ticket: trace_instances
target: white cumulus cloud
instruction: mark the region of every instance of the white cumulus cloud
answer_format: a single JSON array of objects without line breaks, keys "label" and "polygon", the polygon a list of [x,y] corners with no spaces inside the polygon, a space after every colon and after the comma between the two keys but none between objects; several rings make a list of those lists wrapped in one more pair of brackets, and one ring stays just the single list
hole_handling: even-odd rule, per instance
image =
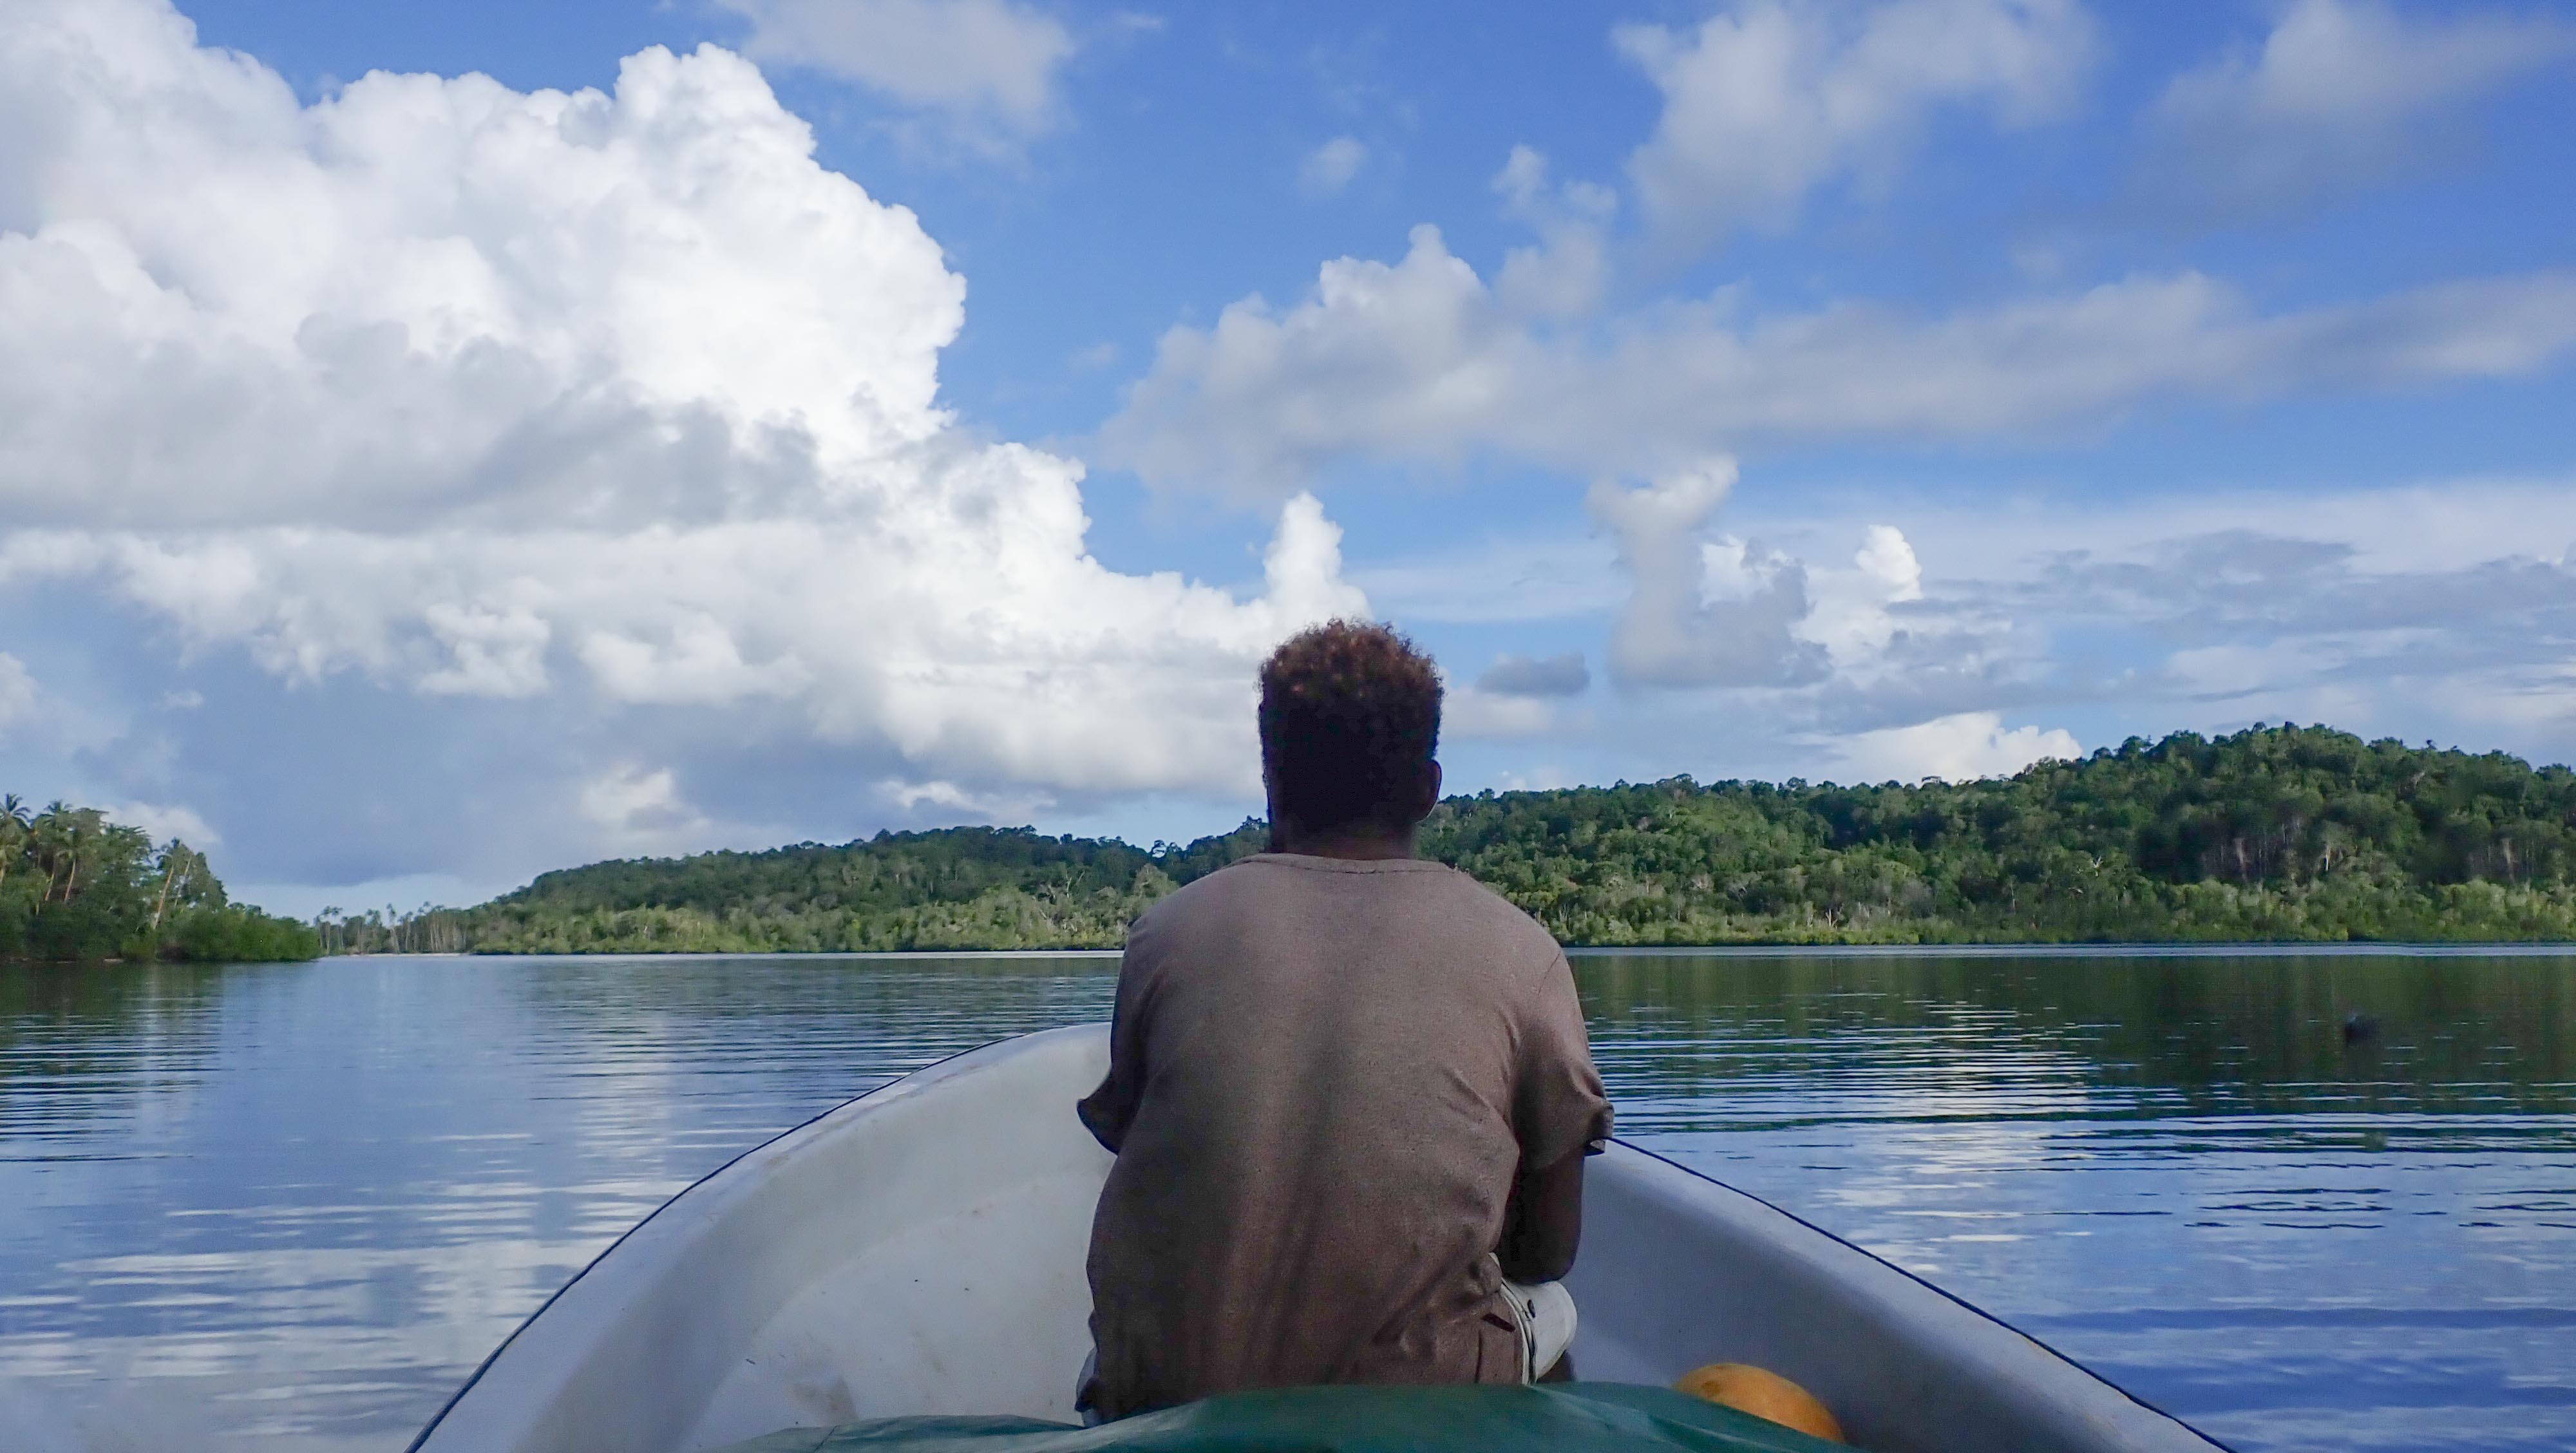
[{"label": "white cumulus cloud", "polygon": [[2092,26],[2076,0],[1892,0],[1867,6],[1819,0],[1740,0],[1688,29],[1638,23],[1617,28],[1613,41],[1663,92],[1664,108],[1654,134],[1631,158],[1629,171],[1650,221],[1677,245],[1714,239],[1741,226],[1785,226],[1814,187],[1843,177],[1882,187],[1916,134],[1945,106],[1984,110],[2002,124],[2021,124],[2052,114],[2069,101],[2094,52]]},{"label": "white cumulus cloud", "polygon": [[1847,569],[1810,569],[1808,580],[1816,601],[1797,634],[1824,647],[1838,666],[1884,651],[1899,628],[1890,608],[1923,599],[1922,568],[1904,532],[1891,525],[1875,524],[1866,528],[1864,542]]},{"label": "white cumulus cloud", "polygon": [[[744,58],[718,48],[630,56],[611,91],[517,93],[487,78],[373,74],[310,106],[255,60],[204,47],[164,0],[20,0],[0,10],[0,482],[0,582],[96,589],[149,613],[190,653],[239,651],[287,683],[356,679],[398,692],[601,714],[730,710],[762,741],[801,740],[909,779],[1045,793],[1250,789],[1249,670],[1266,646],[1306,621],[1368,609],[1340,575],[1339,532],[1309,496],[1284,503],[1259,596],[1103,566],[1089,553],[1078,462],[966,432],[938,403],[937,355],[962,326],[963,285],[913,215],[815,163],[812,137]],[[561,813],[625,834],[685,821],[694,762],[658,762],[625,775],[559,785]]]},{"label": "white cumulus cloud", "polygon": [[2486,93],[2576,61],[2576,21],[2562,12],[2525,15],[2460,7],[2401,11],[2378,0],[2296,0],[2258,47],[2235,50],[2175,78],[2149,115],[2156,145],[2148,184],[2167,201],[2210,215],[2278,212],[2363,185],[2424,161],[2435,143],[2447,141],[2446,114]]},{"label": "white cumulus cloud", "polygon": [[[1366,574],[1373,601],[1402,617],[1562,630],[1611,623],[1643,597],[1662,605],[1652,624],[1670,659],[1706,666],[1694,639],[1709,630],[1755,634],[1728,615],[1762,579],[1801,575],[1808,609],[1772,648],[1820,647],[1823,671],[1807,685],[1727,691],[1625,689],[1610,703],[1617,732],[1658,733],[1660,765],[1588,769],[1601,776],[1695,764],[1722,748],[1727,775],[1904,777],[1953,767],[1888,749],[1939,737],[1870,738],[1866,762],[1844,761],[1837,742],[1987,712],[2016,731],[2064,728],[2084,743],[2186,728],[2221,733],[2262,721],[2325,721],[2358,733],[2496,746],[2538,761],[2563,761],[2576,719],[2576,482],[2562,473],[2515,479],[2455,477],[2388,487],[2273,492],[2241,485],[2131,495],[1883,492],[1865,497],[1777,490],[1665,515],[1664,576],[1652,593],[1636,589],[1613,539],[1567,532],[1432,547],[1414,559],[1381,561]],[[1533,663],[1515,659],[1491,685],[1517,685]]]},{"label": "white cumulus cloud", "polygon": [[0,652],[0,732],[16,723],[34,717],[40,698],[39,688],[32,675],[20,659],[6,652]]},{"label": "white cumulus cloud", "polygon": [[1598,332],[1535,327],[1424,225],[1396,263],[1345,257],[1323,264],[1313,293],[1285,309],[1255,295],[1227,306],[1211,328],[1173,327],[1100,435],[1102,453],[1158,484],[1276,497],[1348,459],[1449,465],[1490,453],[1587,474],[1660,475],[1713,453],[1865,438],[1989,438],[2104,421],[2155,399],[2196,397],[2235,401],[2531,373],[2576,348],[2576,272],[2550,271],[2449,282],[2357,301],[2266,314],[2228,284],[2200,273],[2144,276],[1928,317],[1855,301],[1792,314],[1751,315],[1731,296],[1643,309]]},{"label": "white cumulus cloud", "polygon": [[1796,633],[1809,611],[1805,568],[1796,560],[1731,537],[1706,541],[1701,535],[1737,478],[1734,462],[1720,458],[1633,489],[1603,484],[1588,499],[1596,519],[1611,533],[1633,593],[1612,634],[1609,657],[1613,678],[1624,685],[1658,687],[1802,686],[1822,678],[1824,654]]},{"label": "white cumulus cloud", "polygon": [[649,769],[629,762],[583,783],[578,797],[582,814],[607,836],[611,851],[628,852],[681,849],[698,844],[708,824],[706,819],[682,799],[676,775],[669,767]]},{"label": "white cumulus cloud", "polygon": [[198,813],[185,806],[156,804],[145,802],[128,802],[105,809],[109,821],[139,827],[158,845],[178,838],[199,850],[221,845],[221,835]]},{"label": "white cumulus cloud", "polygon": [[1298,174],[1299,189],[1310,198],[1324,198],[1339,194],[1355,179],[1369,159],[1369,148],[1355,137],[1343,135],[1330,139],[1307,154],[1300,163]]},{"label": "white cumulus cloud", "polygon": [[1506,311],[1537,318],[1576,319],[1594,312],[1609,285],[1611,270],[1606,226],[1617,209],[1616,194],[1597,184],[1579,181],[1553,185],[1545,155],[1525,145],[1514,147],[1491,183],[1507,214],[1537,230],[1539,242],[1509,249],[1495,279],[1495,294]]},{"label": "white cumulus cloud", "polygon": [[1711,530],[1736,478],[1732,460],[1714,459],[1634,488],[1598,484],[1587,501],[1596,520],[1611,536],[1631,593],[1612,630],[1610,664],[1614,681],[1629,688],[1790,688],[1769,698],[1771,706],[1842,716],[1860,699],[1882,697],[1898,713],[1933,680],[1974,667],[2003,622],[1994,614],[1934,608],[1900,620],[1899,611],[1924,602],[1923,569],[1903,531],[1886,524],[1868,526],[1849,566],[1816,565],[1759,541]]},{"label": "white cumulus cloud", "polygon": [[906,105],[941,113],[970,141],[992,146],[1036,135],[1061,121],[1060,70],[1077,53],[1077,42],[1062,23],[1038,9],[1004,0],[716,0],[752,22],[742,50],[755,59],[807,67],[858,83]]},{"label": "white cumulus cloud", "polygon": [[1443,710],[1443,734],[1450,739],[1509,739],[1544,735],[1565,730],[1569,720],[1553,702],[1525,695],[1491,691],[1476,683],[1448,691]]},{"label": "white cumulus cloud", "polygon": [[1915,781],[1928,776],[1954,781],[2011,775],[2039,761],[2080,757],[2082,747],[2069,731],[2025,725],[2006,729],[1998,712],[1980,711],[1959,713],[1908,726],[1854,734],[1834,743],[1843,763],[1847,781]]}]

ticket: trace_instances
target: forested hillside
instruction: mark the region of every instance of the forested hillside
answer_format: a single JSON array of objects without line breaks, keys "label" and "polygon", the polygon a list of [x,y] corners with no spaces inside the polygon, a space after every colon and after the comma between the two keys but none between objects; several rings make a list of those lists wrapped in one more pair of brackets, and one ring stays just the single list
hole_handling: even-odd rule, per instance
[{"label": "forested hillside", "polygon": [[301,923],[231,904],[203,855],[176,839],[156,846],[142,829],[108,821],[104,813],[55,802],[38,813],[13,794],[0,799],[0,957],[63,960],[162,957],[216,962],[313,958],[318,950],[314,930]]},{"label": "forested hillside", "polygon": [[[1450,798],[1426,825],[1423,851],[1475,874],[1578,945],[1974,941],[2576,939],[2576,774],[2507,757],[2408,747],[2319,728],[2278,727],[2213,740],[2186,733],[2032,768],[2009,780],[1858,786],[1689,781]],[[549,874],[492,904],[409,920],[414,942],[506,952],[853,950],[1115,946],[1128,919],[1174,887],[1261,847],[1259,823],[1175,849],[976,827],[673,860],[614,862]]]}]

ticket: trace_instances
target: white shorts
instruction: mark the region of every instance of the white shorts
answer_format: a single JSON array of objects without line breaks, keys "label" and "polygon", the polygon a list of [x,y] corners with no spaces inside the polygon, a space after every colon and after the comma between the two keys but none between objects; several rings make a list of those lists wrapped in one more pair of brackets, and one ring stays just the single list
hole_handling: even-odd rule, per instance
[{"label": "white shorts", "polygon": [[[1557,1281],[1527,1284],[1506,1280],[1501,1284],[1520,1333],[1523,1361],[1521,1382],[1533,1383],[1557,1364],[1569,1347],[1577,1329],[1577,1314],[1571,1294]],[[1087,1354],[1076,1383],[1076,1407],[1084,1426],[1098,1426],[1101,1417],[1091,1403],[1097,1371],[1097,1348]]]},{"label": "white shorts", "polygon": [[1527,1284],[1505,1280],[1502,1287],[1520,1330],[1524,1357],[1523,1382],[1532,1383],[1556,1366],[1569,1347],[1577,1329],[1577,1313],[1572,1297],[1559,1281]]}]

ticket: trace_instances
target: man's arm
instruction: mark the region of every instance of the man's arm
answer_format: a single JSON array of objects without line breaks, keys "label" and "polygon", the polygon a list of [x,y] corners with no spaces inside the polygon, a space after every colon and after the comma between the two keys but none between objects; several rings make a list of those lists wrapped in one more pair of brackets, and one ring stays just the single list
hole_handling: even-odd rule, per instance
[{"label": "man's arm", "polygon": [[1505,1277],[1518,1282],[1535,1283],[1561,1279],[1574,1265],[1581,1232],[1582,1186],[1586,1149],[1579,1147],[1550,1165],[1522,1172],[1507,1203],[1503,1236],[1497,1254]]},{"label": "man's arm", "polygon": [[1144,976],[1138,967],[1133,929],[1123,956],[1113,1010],[1110,1062],[1102,1083],[1076,1105],[1079,1119],[1104,1149],[1117,1154],[1137,1112],[1144,1081]]}]

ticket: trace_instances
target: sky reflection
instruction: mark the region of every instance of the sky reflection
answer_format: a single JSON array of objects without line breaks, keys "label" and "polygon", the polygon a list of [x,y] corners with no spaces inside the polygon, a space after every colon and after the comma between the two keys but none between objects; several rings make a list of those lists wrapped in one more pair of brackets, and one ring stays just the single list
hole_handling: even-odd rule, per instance
[{"label": "sky reflection", "polygon": [[[2243,1448],[2563,1448],[2576,1433],[2576,962],[2562,959],[1771,956],[1582,958],[1578,972],[1624,1133],[1787,1207],[1994,1310]],[[691,1180],[766,1137],[909,1069],[1004,1034],[1106,1015],[1112,961],[1076,960],[356,960],[233,969],[0,970],[0,1446],[396,1448],[503,1335],[609,1240]],[[2382,1018],[2380,1040],[2347,1048],[2337,1028],[2352,1006]]]}]

